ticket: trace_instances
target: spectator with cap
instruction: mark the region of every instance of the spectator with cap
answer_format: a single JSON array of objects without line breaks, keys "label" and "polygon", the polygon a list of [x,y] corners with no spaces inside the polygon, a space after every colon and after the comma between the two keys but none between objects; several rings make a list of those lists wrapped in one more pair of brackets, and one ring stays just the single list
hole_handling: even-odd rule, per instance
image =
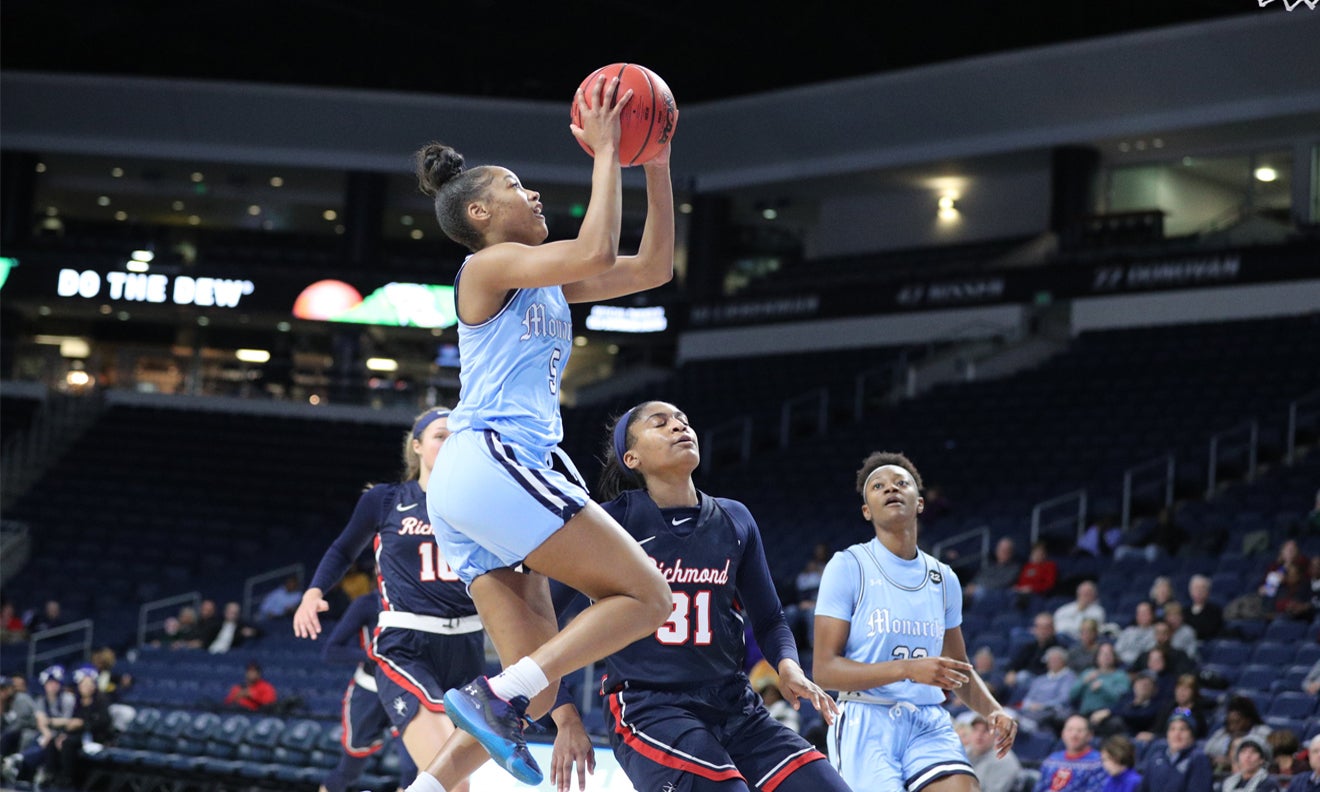
[{"label": "spectator with cap", "polygon": [[995,748],[995,736],[987,720],[983,715],[970,710],[959,716],[958,721],[966,727],[964,746],[969,761],[980,784],[981,792],[1012,792],[1015,788],[1022,764],[1011,748],[1003,758],[997,758]]},{"label": "spectator with cap", "polygon": [[45,785],[51,778],[51,770],[58,761],[58,752],[63,744],[65,731],[69,728],[76,704],[76,696],[71,692],[64,690],[66,671],[62,665],[56,664],[48,667],[39,674],[42,691],[36,702],[36,723],[38,736],[21,754],[16,762],[11,761],[13,757],[6,758],[4,767],[5,777],[17,780],[35,775],[34,780],[37,786]]},{"label": "spectator with cap", "polygon": [[84,754],[98,752],[114,738],[114,728],[107,701],[97,688],[97,669],[89,664],[75,669],[73,676],[76,688],[76,700],[72,715],[58,744],[56,755],[50,758],[50,769],[55,779],[55,786],[81,788],[84,774]]},{"label": "spectator with cap", "polygon": [[1103,768],[1108,776],[1101,792],[1136,792],[1143,778],[1134,768],[1136,761],[1135,748],[1131,740],[1122,735],[1111,735],[1103,741],[1100,749]]},{"label": "spectator with cap", "polygon": [[1320,792],[1320,732],[1310,739],[1307,749],[1307,758],[1309,765],[1309,772],[1299,774],[1294,777],[1289,785],[1287,792]]},{"label": "spectator with cap", "polygon": [[1214,773],[1210,760],[1196,745],[1192,724],[1184,713],[1176,712],[1169,719],[1165,729],[1166,745],[1161,749],[1152,750],[1138,767],[1143,780],[1138,792],[1212,792],[1214,784]]},{"label": "spectator with cap", "polygon": [[1265,740],[1248,735],[1241,738],[1236,748],[1237,770],[1223,781],[1222,792],[1280,792],[1280,787],[1270,776],[1268,768],[1273,756],[1272,751]]},{"label": "spectator with cap", "polygon": [[1039,780],[1033,792],[1100,792],[1108,777],[1103,767],[1100,752],[1090,745],[1092,733],[1087,719],[1079,715],[1073,715],[1066,720],[1061,733],[1064,749],[1050,754],[1041,764]]},{"label": "spectator with cap", "polygon": [[277,699],[277,692],[273,685],[263,678],[261,666],[254,660],[248,663],[245,670],[245,680],[232,686],[224,702],[225,706],[238,707],[251,711],[261,711],[273,705]]}]

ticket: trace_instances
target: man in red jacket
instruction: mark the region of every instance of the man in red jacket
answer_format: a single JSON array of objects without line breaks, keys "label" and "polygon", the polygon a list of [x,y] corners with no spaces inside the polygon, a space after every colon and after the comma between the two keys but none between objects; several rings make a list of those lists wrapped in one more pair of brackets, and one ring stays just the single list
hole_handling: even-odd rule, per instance
[{"label": "man in red jacket", "polygon": [[225,704],[231,706],[239,706],[252,711],[257,711],[267,708],[277,700],[277,690],[268,682],[262,678],[262,669],[256,661],[250,661],[246,668],[244,683],[234,685],[230,690],[225,700]]}]

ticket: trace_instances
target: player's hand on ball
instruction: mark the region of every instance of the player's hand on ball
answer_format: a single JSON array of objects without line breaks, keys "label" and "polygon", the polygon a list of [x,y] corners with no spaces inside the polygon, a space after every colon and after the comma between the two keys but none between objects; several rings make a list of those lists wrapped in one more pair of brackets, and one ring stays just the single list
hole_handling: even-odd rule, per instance
[{"label": "player's hand on ball", "polygon": [[302,601],[293,616],[293,627],[296,637],[316,639],[321,631],[321,627],[318,614],[328,611],[329,605],[323,598],[319,589],[310,588],[304,593]]},{"label": "player's hand on ball", "polygon": [[969,681],[973,668],[969,663],[942,656],[911,659],[904,661],[907,665],[907,678],[914,682],[931,685],[947,690],[956,690]]}]

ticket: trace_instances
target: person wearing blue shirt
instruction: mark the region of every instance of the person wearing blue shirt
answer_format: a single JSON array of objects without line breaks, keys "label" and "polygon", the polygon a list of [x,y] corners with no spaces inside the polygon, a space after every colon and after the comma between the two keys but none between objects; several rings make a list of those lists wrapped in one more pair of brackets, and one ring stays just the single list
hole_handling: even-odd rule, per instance
[{"label": "person wearing blue shirt", "polygon": [[840,692],[840,714],[827,735],[831,762],[854,790],[976,790],[976,778],[944,704],[947,691],[954,691],[968,707],[986,718],[996,736],[996,754],[1002,758],[1012,747],[1018,725],[999,705],[969,662],[962,632],[962,589],[954,571],[918,548],[918,519],[924,507],[921,476],[910,459],[899,453],[877,452],[867,457],[857,475],[856,488],[862,498],[861,514],[875,533],[871,540],[834,555],[823,572],[816,606],[813,673],[820,686]]},{"label": "person wearing blue shirt", "polygon": [[1295,776],[1287,788],[1287,792],[1320,792],[1320,733],[1318,733],[1309,740],[1307,749],[1310,772]]},{"label": "person wearing blue shirt", "polygon": [[[612,299],[659,286],[672,279],[675,227],[668,145],[644,165],[648,212],[636,255],[619,255],[623,195],[618,150],[621,114],[633,95],[603,75],[574,96],[580,123],[569,125],[573,135],[593,153],[591,197],[575,238],[551,241],[540,197],[507,168],[491,165],[468,168],[462,155],[450,146],[431,142],[416,153],[418,185],[433,201],[442,232],[471,251],[454,280],[462,374],[459,400],[450,421],[451,437],[437,457],[427,504],[438,544],[474,601],[505,669],[493,678],[481,676],[445,694],[446,712],[460,728],[410,787],[410,792],[444,792],[490,757],[522,782],[537,785],[544,777],[527,747],[522,723],[549,712],[560,678],[655,632],[668,618],[673,605],[668,583],[628,534],[590,497],[583,481],[561,450],[560,380],[575,342],[569,304]],[[584,593],[594,602],[560,631],[552,603],[548,578]]]},{"label": "person wearing blue shirt", "polygon": [[1051,753],[1040,765],[1040,777],[1033,792],[1100,792],[1110,779],[1103,766],[1101,753],[1090,744],[1093,734],[1088,720],[1080,715],[1072,715],[1064,723],[1061,734],[1064,749]]},{"label": "person wearing blue shirt", "polygon": [[1210,759],[1195,745],[1194,724],[1190,710],[1175,710],[1168,720],[1166,728],[1166,747],[1162,750],[1152,750],[1140,765],[1139,771],[1143,778],[1139,792],[1211,792],[1214,785],[1214,773]]},{"label": "person wearing blue shirt", "polygon": [[1137,792],[1143,778],[1134,768],[1136,762],[1134,745],[1125,735],[1112,735],[1103,741],[1100,751],[1103,770],[1109,776],[1100,792]]}]

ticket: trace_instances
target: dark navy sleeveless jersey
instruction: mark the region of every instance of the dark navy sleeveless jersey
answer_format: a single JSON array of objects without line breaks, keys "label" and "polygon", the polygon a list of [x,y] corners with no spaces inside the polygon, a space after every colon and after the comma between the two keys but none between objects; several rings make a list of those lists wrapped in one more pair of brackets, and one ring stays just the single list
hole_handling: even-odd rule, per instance
[{"label": "dark navy sleeveless jersey", "polygon": [[372,590],[354,599],[331,631],[322,650],[322,660],[333,663],[361,663],[364,671],[369,675],[374,675],[376,667],[367,650],[370,645],[381,607],[378,593]]},{"label": "dark navy sleeveless jersey", "polygon": [[754,636],[773,668],[784,658],[798,660],[795,644],[783,615],[754,518],[741,502],[699,494],[699,509],[660,510],[646,492],[633,489],[602,505],[638,542],[670,584],[674,601],[671,618],[652,635],[639,640],[606,659],[605,691],[620,686],[667,689],[712,685],[741,672],[746,655],[745,622],[750,619]]},{"label": "dark navy sleeveless jersey", "polygon": [[326,591],[338,582],[353,562],[370,543],[374,549],[382,610],[450,618],[473,615],[477,612],[463,584],[447,563],[434,539],[423,491],[416,480],[406,482],[376,485],[362,495],[349,522],[327,551],[317,569],[310,586]]}]

